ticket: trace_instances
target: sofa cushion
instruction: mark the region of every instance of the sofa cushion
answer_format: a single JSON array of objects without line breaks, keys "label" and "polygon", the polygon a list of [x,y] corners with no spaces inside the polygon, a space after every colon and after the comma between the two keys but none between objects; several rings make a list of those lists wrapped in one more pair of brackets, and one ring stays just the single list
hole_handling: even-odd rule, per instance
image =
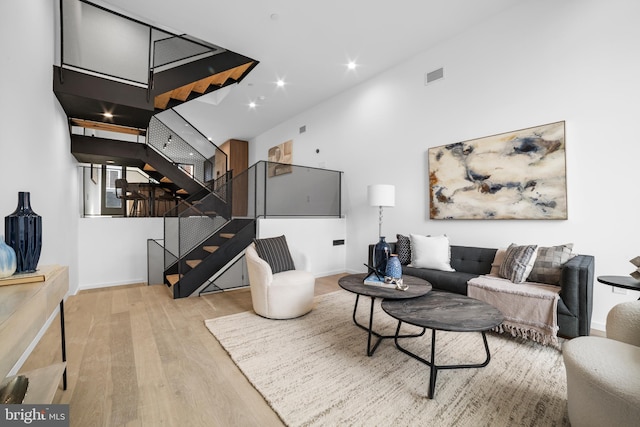
[{"label": "sofa cushion", "polygon": [[253,239],[258,256],[267,262],[271,268],[273,274],[274,274],[284,271],[294,270],[295,266],[287,244],[286,237],[283,235],[278,237],[259,239]]},{"label": "sofa cushion", "polygon": [[397,240],[395,247],[395,252],[398,256],[399,261],[403,265],[408,265],[411,261],[411,242],[410,237],[399,234],[396,234]]},{"label": "sofa cushion", "polygon": [[500,276],[509,280],[514,283],[521,283],[526,280],[532,268],[535,261],[535,258],[537,247],[536,245],[528,245],[520,246],[512,243],[507,249],[499,271]]},{"label": "sofa cushion", "polygon": [[450,265],[455,271],[460,272],[472,273],[476,275],[481,275],[490,274],[491,266],[496,254],[496,250],[497,249],[450,245],[451,256]]},{"label": "sofa cushion", "polygon": [[566,244],[550,247],[539,247],[535,262],[527,280],[533,282],[556,285],[560,284],[562,265],[574,256],[572,252],[573,244]]},{"label": "sofa cushion", "polygon": [[454,271],[450,264],[450,248],[447,236],[427,236],[411,234],[411,266],[418,268],[426,268],[447,271]]}]

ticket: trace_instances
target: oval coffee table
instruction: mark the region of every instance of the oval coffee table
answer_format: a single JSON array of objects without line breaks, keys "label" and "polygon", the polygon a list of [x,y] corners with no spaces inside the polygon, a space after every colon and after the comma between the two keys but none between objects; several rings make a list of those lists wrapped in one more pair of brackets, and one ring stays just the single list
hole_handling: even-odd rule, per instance
[{"label": "oval coffee table", "polygon": [[[478,368],[487,366],[490,360],[490,353],[485,332],[501,324],[504,319],[502,313],[494,307],[482,301],[457,294],[439,291],[432,291],[424,296],[408,300],[384,300],[381,307],[387,314],[399,320],[394,341],[398,349],[421,362],[430,366],[430,376],[428,398],[433,399],[438,369]],[[481,332],[486,353],[486,360],[479,364],[451,365],[436,365],[435,360],[436,330],[459,332]],[[400,346],[398,339],[403,337],[399,334],[403,322],[423,328],[432,329],[431,344],[431,357],[428,361]]]},{"label": "oval coffee table", "polygon": [[[380,298],[392,300],[403,300],[422,296],[431,291],[432,287],[430,283],[425,280],[411,276],[403,275],[403,280],[404,284],[408,285],[408,289],[404,291],[377,286],[364,284],[363,282],[367,274],[352,274],[340,278],[338,282],[343,289],[356,294],[356,299],[353,312],[353,320],[355,325],[368,332],[367,349],[367,355],[371,357],[383,339],[396,338],[396,335],[381,335],[373,330],[373,323],[374,303],[376,298]],[[359,299],[361,295],[371,297],[371,306],[368,327],[364,326],[357,322],[356,315]],[[425,332],[424,327],[421,334],[400,336],[401,338],[422,336]],[[371,345],[372,336],[378,337],[373,347]]]}]

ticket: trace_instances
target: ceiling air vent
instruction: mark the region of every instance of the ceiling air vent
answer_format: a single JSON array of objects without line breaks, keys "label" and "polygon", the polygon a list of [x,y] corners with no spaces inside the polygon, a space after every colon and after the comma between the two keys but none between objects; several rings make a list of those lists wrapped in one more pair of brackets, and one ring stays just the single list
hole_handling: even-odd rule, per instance
[{"label": "ceiling air vent", "polygon": [[444,68],[440,68],[433,71],[429,72],[425,74],[425,85],[427,85],[443,78],[444,76]]}]

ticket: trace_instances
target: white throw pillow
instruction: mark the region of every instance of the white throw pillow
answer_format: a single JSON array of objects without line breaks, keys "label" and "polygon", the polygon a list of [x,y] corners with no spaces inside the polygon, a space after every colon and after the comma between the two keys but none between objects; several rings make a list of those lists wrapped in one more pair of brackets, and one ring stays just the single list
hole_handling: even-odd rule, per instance
[{"label": "white throw pillow", "polygon": [[411,244],[411,266],[418,268],[426,268],[447,271],[455,271],[450,265],[450,249],[448,237],[444,235],[440,236],[426,236],[410,234]]}]

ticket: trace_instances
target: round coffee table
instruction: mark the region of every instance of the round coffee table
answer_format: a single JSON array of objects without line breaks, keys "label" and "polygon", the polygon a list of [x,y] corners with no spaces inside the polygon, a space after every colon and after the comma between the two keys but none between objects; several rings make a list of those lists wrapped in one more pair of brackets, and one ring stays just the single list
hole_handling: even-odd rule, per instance
[{"label": "round coffee table", "polygon": [[[487,366],[490,360],[490,353],[485,332],[501,324],[505,318],[499,310],[485,302],[462,295],[439,291],[433,291],[423,296],[406,301],[385,299],[382,303],[382,308],[387,314],[399,320],[394,341],[398,349],[430,367],[430,376],[428,398],[433,399],[438,369],[478,368]],[[486,360],[479,364],[449,365],[436,365],[435,360],[436,330],[459,332],[481,332],[486,353]],[[431,359],[427,360],[400,346],[398,339],[403,337],[399,333],[403,322],[423,328],[428,328],[432,330],[431,343]]]},{"label": "round coffee table", "polygon": [[[373,330],[373,323],[374,303],[376,298],[380,298],[394,300],[404,300],[421,296],[426,294],[431,291],[432,287],[430,283],[425,280],[411,276],[403,276],[404,285],[408,285],[408,289],[404,291],[365,284],[363,282],[367,274],[352,274],[340,278],[338,282],[343,289],[356,294],[356,299],[353,312],[353,320],[355,325],[368,332],[367,349],[367,355],[371,357],[383,339],[396,338],[396,335],[381,335]],[[368,327],[360,324],[356,319],[356,315],[359,299],[361,295],[371,297],[371,303],[369,321]],[[424,327],[421,334],[407,335],[399,336],[402,338],[422,336],[425,332]],[[378,337],[376,343],[371,347],[372,336]]]}]

